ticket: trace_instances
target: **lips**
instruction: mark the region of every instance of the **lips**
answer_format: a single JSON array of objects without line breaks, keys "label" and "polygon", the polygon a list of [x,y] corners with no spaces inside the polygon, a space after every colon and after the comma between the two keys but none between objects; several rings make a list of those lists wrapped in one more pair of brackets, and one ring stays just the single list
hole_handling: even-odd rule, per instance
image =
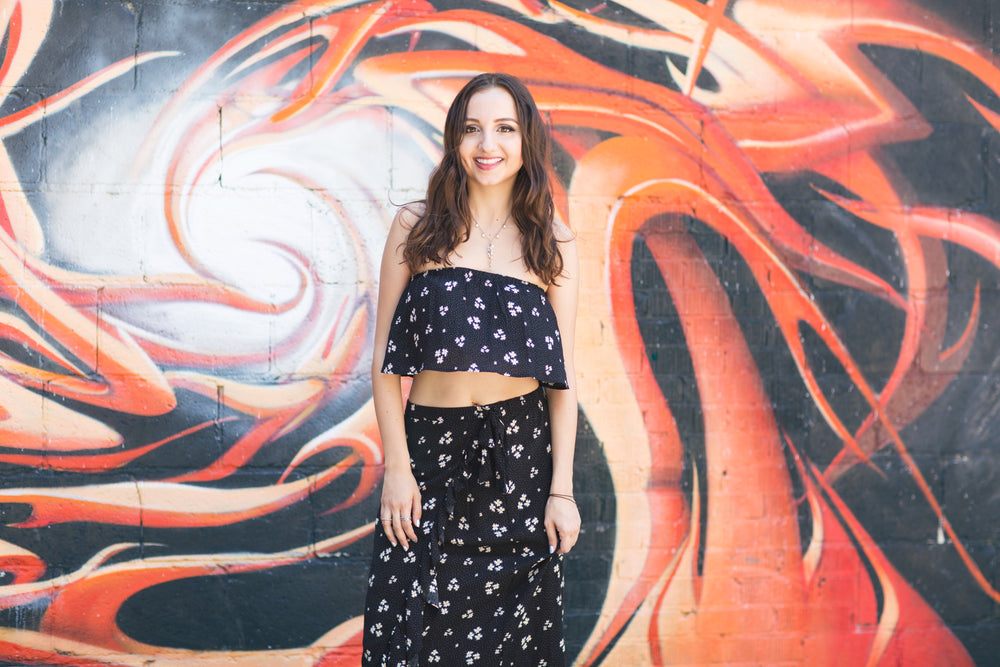
[{"label": "lips", "polygon": [[502,162],[502,157],[493,157],[491,158],[474,158],[474,162],[481,168],[486,168],[486,169],[494,167]]}]

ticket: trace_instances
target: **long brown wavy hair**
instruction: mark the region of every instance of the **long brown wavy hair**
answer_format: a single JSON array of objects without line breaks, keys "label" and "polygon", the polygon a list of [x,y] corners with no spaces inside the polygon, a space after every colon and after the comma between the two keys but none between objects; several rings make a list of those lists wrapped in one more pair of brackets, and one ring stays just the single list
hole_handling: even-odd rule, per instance
[{"label": "long brown wavy hair", "polygon": [[522,136],[521,152],[523,165],[516,176],[512,193],[511,216],[521,235],[523,260],[527,268],[547,285],[554,283],[563,270],[563,260],[554,231],[554,206],[549,180],[550,139],[548,131],[527,88],[518,78],[504,73],[483,73],[470,80],[460,91],[452,103],[446,118],[443,138],[444,156],[430,176],[423,212],[414,224],[404,245],[403,256],[411,272],[415,272],[428,263],[451,265],[450,256],[458,244],[469,239],[472,225],[468,197],[467,176],[460,160],[458,149],[463,137],[469,99],[476,93],[490,88],[501,88],[509,93],[514,100]]}]

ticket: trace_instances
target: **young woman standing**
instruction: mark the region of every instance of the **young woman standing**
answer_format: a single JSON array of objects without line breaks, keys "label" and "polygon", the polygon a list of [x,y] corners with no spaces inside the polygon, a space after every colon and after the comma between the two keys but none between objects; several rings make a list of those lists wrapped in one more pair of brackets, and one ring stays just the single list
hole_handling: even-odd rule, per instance
[{"label": "young woman standing", "polygon": [[[385,473],[366,604],[363,659],[364,665],[564,665],[561,556],[574,547],[581,522],[573,495],[572,473],[577,413],[573,350],[578,294],[577,255],[573,234],[555,219],[549,181],[549,136],[526,86],[512,76],[495,73],[476,76],[460,91],[449,110],[444,129],[444,157],[430,178],[426,200],[402,207],[392,224],[382,258],[372,374],[374,399],[385,458]],[[401,375],[414,376],[406,406],[402,405]]]}]

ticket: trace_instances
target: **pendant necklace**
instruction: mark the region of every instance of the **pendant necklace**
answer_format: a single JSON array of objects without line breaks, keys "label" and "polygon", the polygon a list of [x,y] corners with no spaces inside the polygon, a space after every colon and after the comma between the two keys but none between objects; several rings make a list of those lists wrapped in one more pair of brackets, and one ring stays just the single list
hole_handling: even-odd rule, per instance
[{"label": "pendant necklace", "polygon": [[502,224],[499,230],[492,237],[488,236],[478,222],[473,216],[472,220],[474,225],[478,230],[484,240],[488,241],[487,250],[488,267],[492,267],[493,262],[495,242],[506,227],[506,225],[510,218],[511,213],[508,213],[507,217]]}]

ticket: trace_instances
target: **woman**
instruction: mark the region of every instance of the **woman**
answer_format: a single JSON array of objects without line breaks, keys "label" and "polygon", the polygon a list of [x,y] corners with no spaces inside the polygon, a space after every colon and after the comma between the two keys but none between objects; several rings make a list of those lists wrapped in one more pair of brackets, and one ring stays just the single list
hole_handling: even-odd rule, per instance
[{"label": "woman", "polygon": [[[374,399],[385,458],[385,474],[366,605],[363,659],[365,665],[563,665],[561,556],[574,546],[581,526],[571,483],[577,414],[573,351],[578,285],[576,243],[568,229],[556,221],[548,177],[549,137],[529,92],[517,78],[499,73],[478,75],[460,91],[449,110],[444,129],[444,157],[430,179],[425,201],[401,207],[390,229],[381,266],[372,379]],[[400,375],[414,376],[406,406],[402,405]]]}]

